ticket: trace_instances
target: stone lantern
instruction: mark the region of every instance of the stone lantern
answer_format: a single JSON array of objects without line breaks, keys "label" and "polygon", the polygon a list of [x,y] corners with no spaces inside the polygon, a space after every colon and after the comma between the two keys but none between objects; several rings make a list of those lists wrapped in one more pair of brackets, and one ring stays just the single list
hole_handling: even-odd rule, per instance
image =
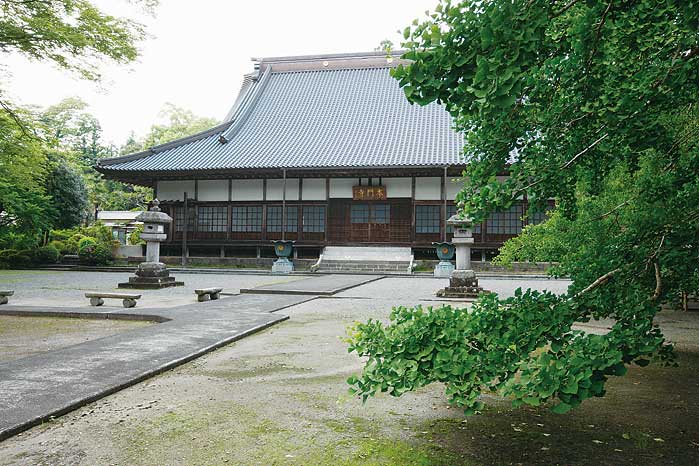
[{"label": "stone lantern", "polygon": [[174,277],[170,277],[166,265],[160,261],[160,243],[166,240],[165,225],[169,225],[172,221],[171,217],[165,213],[160,211],[158,199],[154,199],[150,210],[142,213],[136,217],[137,221],[143,222],[143,231],[140,236],[142,240],[146,241],[146,262],[139,264],[134,277],[130,277],[129,281],[118,285],[121,288],[157,289],[175,286],[183,286],[183,282],[176,281]]},{"label": "stone lantern", "polygon": [[451,274],[449,286],[437,292],[437,296],[442,297],[465,298],[476,298],[480,293],[484,291],[478,284],[478,280],[475,273],[471,268],[471,246],[474,242],[472,229],[473,225],[472,219],[458,214],[448,218],[447,223],[453,227],[454,231],[452,242],[456,250],[456,268]]}]

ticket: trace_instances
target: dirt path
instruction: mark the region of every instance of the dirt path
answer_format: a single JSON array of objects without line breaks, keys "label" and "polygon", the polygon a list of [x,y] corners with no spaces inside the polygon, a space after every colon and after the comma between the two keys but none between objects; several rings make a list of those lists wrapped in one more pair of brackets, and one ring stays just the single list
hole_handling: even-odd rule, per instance
[{"label": "dirt path", "polygon": [[399,398],[378,397],[363,404],[347,395],[345,379],[362,367],[340,339],[348,323],[369,318],[386,318],[396,301],[414,305],[432,283],[395,279],[370,284],[333,299],[318,299],[283,311],[292,319],[161,376],[118,393],[0,444],[0,463],[29,465],[94,464],[149,464],[371,465],[534,464],[617,465],[699,465],[699,350],[697,346],[699,315],[665,314],[663,324],[668,335],[678,342],[681,368],[632,368],[626,377],[611,380],[607,397],[590,401],[568,415],[554,415],[545,408],[512,410],[507,402],[493,398],[483,415],[467,418],[446,403],[440,386],[434,385]]}]

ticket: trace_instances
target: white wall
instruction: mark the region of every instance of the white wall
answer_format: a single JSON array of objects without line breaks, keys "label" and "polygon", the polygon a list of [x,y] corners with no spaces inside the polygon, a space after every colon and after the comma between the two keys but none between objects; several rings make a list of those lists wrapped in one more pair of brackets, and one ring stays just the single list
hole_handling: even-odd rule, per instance
[{"label": "white wall", "polygon": [[410,198],[412,195],[412,178],[408,177],[403,177],[399,178],[382,178],[382,183],[386,188],[387,198]]},{"label": "white wall", "polygon": [[354,178],[339,178],[337,179],[330,179],[330,198],[352,198],[353,196],[352,187],[358,184],[358,179]]},{"label": "white wall", "polygon": [[455,200],[456,195],[463,187],[463,178],[447,178],[447,200]]},{"label": "white wall", "polygon": [[198,201],[229,201],[229,180],[198,180]]},{"label": "white wall", "polygon": [[[277,201],[278,200],[282,200],[283,196],[283,179],[267,179],[267,200]],[[286,192],[286,200],[299,200],[299,179],[287,179]],[[234,185],[235,187],[235,180]]]},{"label": "white wall", "polygon": [[195,184],[194,180],[180,180],[176,181],[159,181],[157,184],[157,198],[161,201],[184,201],[184,192],[187,192],[188,198],[193,199],[195,194]]},{"label": "white wall", "polygon": [[415,200],[441,200],[441,177],[420,177],[416,178],[415,195]]},{"label": "white wall", "polygon": [[248,180],[246,179],[235,179],[232,184],[232,201],[259,201],[263,200],[263,180],[259,179]]},{"label": "white wall", "polygon": [[302,200],[326,200],[326,179],[318,179],[304,178],[302,185]]}]

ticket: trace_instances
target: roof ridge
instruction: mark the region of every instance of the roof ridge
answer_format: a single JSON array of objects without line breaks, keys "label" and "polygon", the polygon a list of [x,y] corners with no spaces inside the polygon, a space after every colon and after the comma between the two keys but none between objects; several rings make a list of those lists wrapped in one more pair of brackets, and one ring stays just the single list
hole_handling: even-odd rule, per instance
[{"label": "roof ridge", "polygon": [[355,52],[335,53],[328,53],[301,55],[280,56],[266,57],[253,57],[252,60],[257,62],[268,63],[290,62],[313,61],[325,59],[342,59],[365,58],[371,58],[391,56],[400,56],[409,50],[401,49],[396,50],[386,51]]},{"label": "roof ridge", "polygon": [[233,121],[226,121],[212,128],[196,133],[192,135],[170,141],[165,143],[150,147],[142,151],[122,156],[102,159],[97,161],[97,166],[105,166],[117,164],[145,158],[161,151],[187,144],[205,138],[222,131],[227,127],[233,123]]},{"label": "roof ridge", "polygon": [[258,80],[256,86],[245,96],[243,101],[235,114],[232,123],[227,129],[223,131],[222,137],[226,140],[221,142],[223,143],[227,142],[233,138],[248,118],[266,85],[272,72],[272,66],[269,66]]},{"label": "roof ridge", "polygon": [[279,75],[280,74],[299,74],[304,73],[327,72],[333,72],[354,71],[375,70],[379,70],[395,68],[395,65],[391,64],[387,64],[386,66],[374,66],[362,67],[360,66],[344,68],[333,68],[311,69],[285,70],[273,71],[273,74]]}]

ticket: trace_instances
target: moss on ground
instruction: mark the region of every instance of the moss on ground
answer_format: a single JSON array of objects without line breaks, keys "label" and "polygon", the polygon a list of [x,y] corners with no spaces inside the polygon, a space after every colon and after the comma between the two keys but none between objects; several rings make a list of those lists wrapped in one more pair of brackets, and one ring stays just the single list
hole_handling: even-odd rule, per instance
[{"label": "moss on ground", "polygon": [[122,432],[121,438],[129,440],[122,447],[126,454],[123,460],[129,464],[189,464],[206,465],[211,464],[324,465],[331,464],[343,466],[366,465],[442,465],[465,464],[437,444],[382,436],[375,423],[360,417],[351,417],[341,421],[327,418],[318,423],[299,424],[298,429],[285,428],[277,421],[260,415],[261,410],[233,403],[214,406],[191,406],[185,411],[171,411],[141,423],[138,427]]}]

